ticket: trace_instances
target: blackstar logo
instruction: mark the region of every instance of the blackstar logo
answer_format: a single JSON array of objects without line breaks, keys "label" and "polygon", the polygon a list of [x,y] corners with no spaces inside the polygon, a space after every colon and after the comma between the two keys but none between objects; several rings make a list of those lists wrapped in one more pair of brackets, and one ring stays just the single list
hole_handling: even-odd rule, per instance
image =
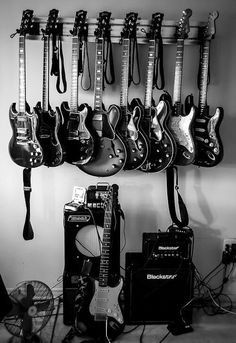
[{"label": "blackstar logo", "polygon": [[68,217],[68,221],[71,222],[88,222],[90,219],[91,218],[90,215],[71,215]]},{"label": "blackstar logo", "polygon": [[164,280],[171,280],[176,278],[177,276],[177,274],[155,274],[157,275],[153,274],[147,274],[147,279],[150,280],[154,280],[158,279],[159,281],[159,279]]},{"label": "blackstar logo", "polygon": [[178,250],[179,248],[179,246],[159,246],[158,249],[161,250]]}]

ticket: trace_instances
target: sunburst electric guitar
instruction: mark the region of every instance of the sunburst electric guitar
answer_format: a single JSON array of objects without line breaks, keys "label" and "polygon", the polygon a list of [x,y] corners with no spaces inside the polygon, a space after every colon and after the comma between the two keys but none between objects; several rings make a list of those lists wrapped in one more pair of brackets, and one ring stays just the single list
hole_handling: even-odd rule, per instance
[{"label": "sunburst electric guitar", "polygon": [[25,37],[29,30],[32,22],[33,12],[32,10],[25,10],[22,17],[21,26],[19,30],[19,97],[18,112],[16,109],[16,103],[13,103],[10,108],[9,117],[13,133],[9,143],[9,153],[12,160],[20,166],[27,168],[32,168],[40,166],[43,162],[43,150],[37,138],[36,134],[38,123],[38,116],[34,113],[30,113],[29,105],[26,102],[26,65],[25,42]]}]

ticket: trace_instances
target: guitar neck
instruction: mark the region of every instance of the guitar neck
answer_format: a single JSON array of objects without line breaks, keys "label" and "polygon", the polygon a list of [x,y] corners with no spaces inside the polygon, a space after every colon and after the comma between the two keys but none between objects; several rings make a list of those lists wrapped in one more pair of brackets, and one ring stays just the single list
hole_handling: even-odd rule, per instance
[{"label": "guitar neck", "polygon": [[99,112],[103,110],[102,105],[103,85],[103,71],[104,51],[104,39],[102,38],[98,38],[96,42],[96,51],[95,70],[94,93],[94,109]]},{"label": "guitar neck", "polygon": [[182,83],[183,69],[183,65],[184,45],[184,39],[178,39],[177,42],[176,60],[175,71],[174,81],[173,100],[173,105],[182,103],[181,102],[181,97]]},{"label": "guitar neck", "polygon": [[122,44],[122,52],[121,71],[121,83],[120,102],[120,106],[123,110],[127,109],[128,101],[128,91],[129,73],[129,69],[130,49],[130,41],[129,37],[128,39],[124,38]]},{"label": "guitar neck", "polygon": [[145,109],[151,108],[152,102],[153,86],[153,82],[154,64],[155,60],[156,44],[155,40],[149,40],[148,57],[148,62],[146,79],[145,92],[144,101],[144,105]]},{"label": "guitar neck", "polygon": [[200,114],[204,113],[207,106],[207,98],[208,78],[209,59],[210,41],[208,40],[204,40],[202,47],[200,59],[200,75],[199,94],[199,102],[198,107],[199,105]]},{"label": "guitar neck", "polygon": [[71,73],[71,88],[70,107],[70,111],[73,112],[77,112],[78,106],[78,48],[79,40],[77,36],[73,36],[72,39],[72,54]]},{"label": "guitar neck", "polygon": [[49,50],[50,42],[50,38],[48,35],[44,37],[44,42],[43,61],[43,82],[42,101],[42,107],[43,111],[47,112],[48,111],[49,103]]},{"label": "guitar neck", "polygon": [[26,65],[25,58],[25,37],[24,35],[20,35],[19,38],[19,114],[24,114],[26,110],[26,70],[25,63]]}]

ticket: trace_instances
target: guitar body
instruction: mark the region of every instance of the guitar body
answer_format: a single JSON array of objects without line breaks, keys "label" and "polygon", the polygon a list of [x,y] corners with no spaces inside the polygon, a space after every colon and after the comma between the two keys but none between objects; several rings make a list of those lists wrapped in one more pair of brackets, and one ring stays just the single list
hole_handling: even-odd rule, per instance
[{"label": "guitar body", "polygon": [[92,122],[93,136],[95,141],[94,148],[94,153],[90,161],[83,165],[77,166],[83,171],[90,175],[103,177],[107,176],[111,176],[123,169],[126,161],[126,149],[125,145],[122,140],[116,132],[116,127],[120,116],[120,112],[119,108],[115,105],[111,105],[107,112],[103,111],[99,112],[95,111],[92,118]]},{"label": "guitar body", "polygon": [[61,125],[61,120],[62,122],[60,111],[57,106],[54,112],[50,107],[48,111],[43,111],[42,107],[39,101],[33,111],[38,115],[38,125],[37,136],[40,144],[43,150],[43,154],[44,158],[43,161],[45,166],[51,167],[55,167],[63,163],[63,153],[61,144],[58,137],[58,133]]},{"label": "guitar body", "polygon": [[192,106],[190,112],[186,115],[177,115],[173,113],[170,117],[168,125],[171,132],[176,142],[177,146],[177,151],[174,163],[175,164],[184,166],[193,163],[196,154],[195,145],[192,133],[193,129],[193,123],[195,116],[196,110],[195,106]]},{"label": "guitar body", "polygon": [[18,113],[16,110],[16,105],[17,104],[13,103],[10,108],[9,113],[9,118],[13,133],[9,143],[9,153],[12,160],[17,164],[22,167],[29,168],[34,168],[40,166],[43,162],[43,151],[41,146],[37,138],[36,133],[37,128],[38,124],[38,119],[36,113],[29,113],[29,105],[26,106],[27,110],[22,114]]},{"label": "guitar body", "polygon": [[92,136],[87,126],[88,115],[91,113],[90,107],[86,104],[79,105],[78,112],[71,112],[67,102],[63,102],[61,105],[61,109],[64,121],[62,132],[62,139],[65,152],[65,158],[66,162],[76,165],[80,165],[85,164],[89,162],[92,156],[94,148],[94,141]]},{"label": "guitar body", "polygon": [[201,115],[197,115],[194,124],[194,136],[196,144],[196,157],[194,163],[196,165],[204,167],[211,167],[215,166],[221,162],[223,158],[223,145],[220,136],[219,131],[220,125],[223,119],[224,114],[223,112],[223,108],[220,107],[216,108],[214,115],[210,116],[208,115],[209,109],[207,106],[207,113]]}]

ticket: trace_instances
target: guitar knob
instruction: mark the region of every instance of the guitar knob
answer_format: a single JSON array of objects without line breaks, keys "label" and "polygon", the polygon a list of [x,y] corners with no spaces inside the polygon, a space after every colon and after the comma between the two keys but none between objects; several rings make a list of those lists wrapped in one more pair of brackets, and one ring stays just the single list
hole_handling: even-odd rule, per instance
[{"label": "guitar knob", "polygon": [[115,169],[116,167],[116,165],[114,164],[112,164],[112,168]]},{"label": "guitar knob", "polygon": [[117,149],[117,153],[121,153],[121,149]]},{"label": "guitar knob", "polygon": [[212,142],[208,145],[211,147],[215,146],[214,145]]},{"label": "guitar knob", "polygon": [[157,160],[160,162],[158,163],[162,163],[162,159]]},{"label": "guitar knob", "polygon": [[119,163],[123,163],[123,159],[119,159]]},{"label": "guitar knob", "polygon": [[134,160],[135,163],[137,160],[136,156],[133,160]]},{"label": "guitar knob", "polygon": [[140,157],[142,158],[144,156],[141,152]]},{"label": "guitar knob", "polygon": [[109,154],[109,157],[110,159],[114,157],[113,156],[112,154]]},{"label": "guitar knob", "polygon": [[133,154],[136,150],[135,148],[132,148],[132,149]]}]

